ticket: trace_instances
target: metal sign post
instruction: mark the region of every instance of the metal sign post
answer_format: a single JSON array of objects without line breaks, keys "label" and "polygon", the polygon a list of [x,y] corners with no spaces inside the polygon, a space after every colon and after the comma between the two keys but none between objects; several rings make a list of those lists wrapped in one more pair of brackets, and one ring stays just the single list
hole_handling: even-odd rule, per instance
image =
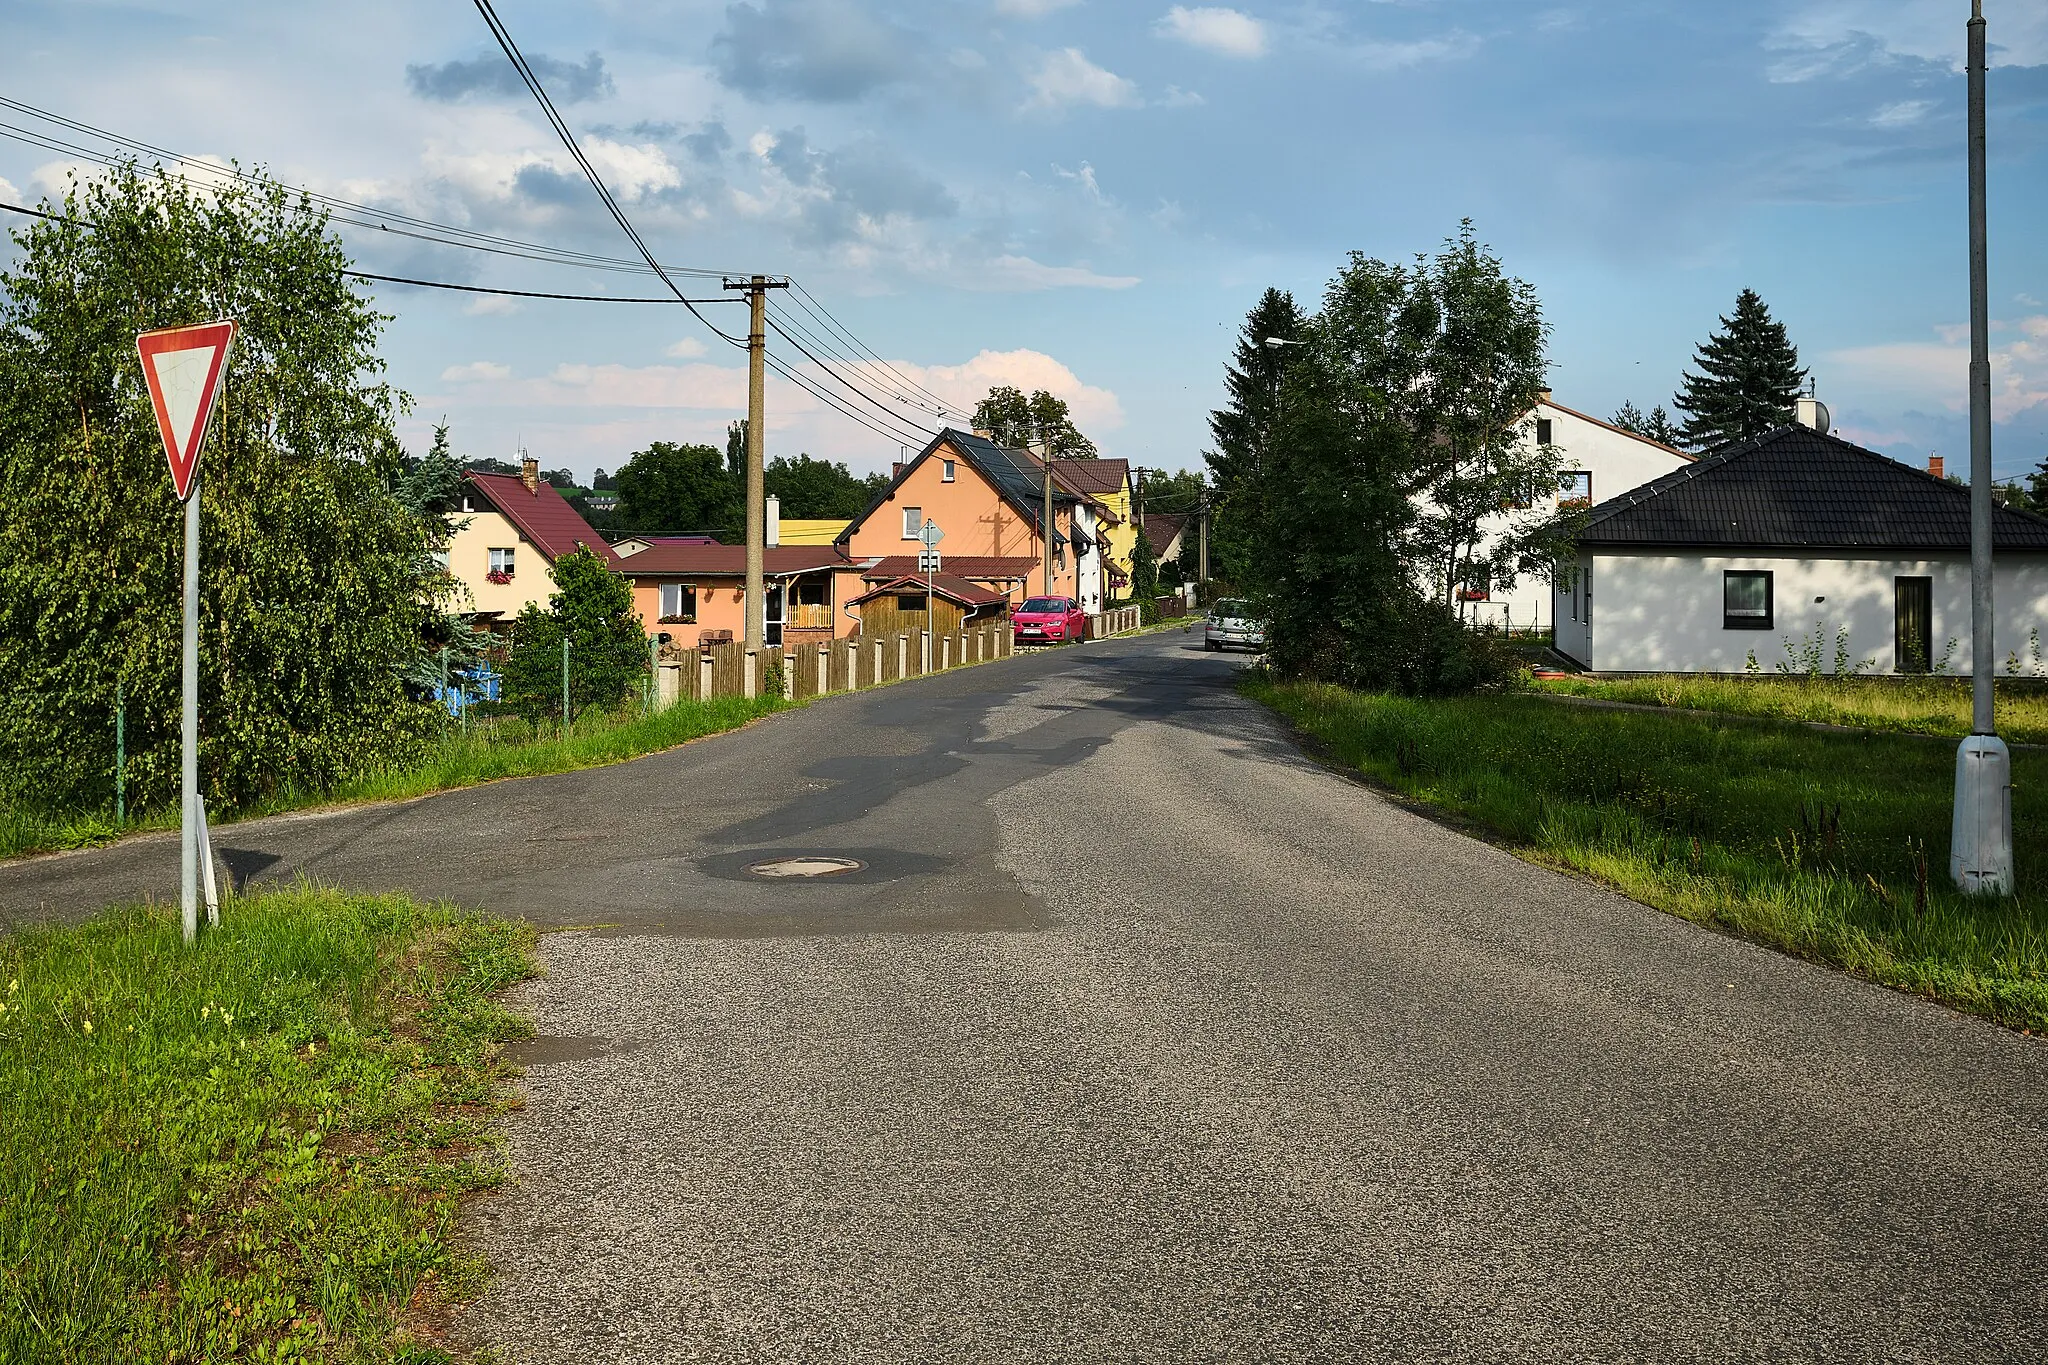
[{"label": "metal sign post", "polygon": [[202,857],[207,857],[209,920],[217,923],[217,896],[213,893],[210,860],[203,846],[203,810],[198,771],[199,599],[200,496],[198,473],[199,458],[222,383],[237,324],[230,320],[145,333],[137,337],[138,354],[177,494],[184,503],[184,540],[181,753],[181,923],[185,943],[196,943]]},{"label": "metal sign post", "polygon": [[919,533],[921,545],[919,568],[926,578],[925,622],[923,650],[923,673],[931,673],[933,642],[933,599],[932,576],[939,571],[940,555],[936,547],[943,538],[943,532],[931,519],[926,519]]}]

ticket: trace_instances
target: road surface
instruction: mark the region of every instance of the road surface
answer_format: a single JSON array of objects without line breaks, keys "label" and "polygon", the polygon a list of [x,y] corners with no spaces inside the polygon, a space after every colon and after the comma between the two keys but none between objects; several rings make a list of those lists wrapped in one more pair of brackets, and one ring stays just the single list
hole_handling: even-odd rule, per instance
[{"label": "road surface", "polygon": [[[616,769],[516,782],[360,813],[223,830],[240,878],[296,875],[449,897],[565,927],[542,940],[548,975],[525,989],[543,1038],[523,1049],[530,1102],[509,1124],[516,1185],[476,1206],[470,1232],[501,1272],[465,1329],[515,1362],[782,1361],[2038,1360],[2048,1355],[2048,1057],[2044,1044],[1691,926],[1442,828],[1303,758],[1274,720],[1230,690],[1235,666],[1172,634],[1058,651],[829,701]],[[176,882],[169,840],[0,868],[0,908],[45,915]],[[860,862],[841,878],[764,880],[744,869],[801,853]]]}]

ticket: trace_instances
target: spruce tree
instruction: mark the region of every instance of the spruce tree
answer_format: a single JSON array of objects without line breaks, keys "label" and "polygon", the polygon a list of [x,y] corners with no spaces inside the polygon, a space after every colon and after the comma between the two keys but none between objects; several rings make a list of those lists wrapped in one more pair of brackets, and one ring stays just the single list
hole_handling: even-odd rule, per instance
[{"label": "spruce tree", "polygon": [[1613,417],[1613,424],[1620,429],[1669,446],[1677,447],[1682,444],[1683,435],[1671,420],[1667,411],[1662,405],[1656,405],[1647,417],[1631,402],[1625,402]]},{"label": "spruce tree", "polygon": [[1721,328],[1695,351],[1699,374],[1687,371],[1673,405],[1688,415],[1681,432],[1685,444],[1695,450],[1705,450],[1761,434],[1792,421],[1799,389],[1806,376],[1783,325],[1774,319],[1758,293],[1746,288],[1739,294],[1733,314],[1720,318]]},{"label": "spruce tree", "polygon": [[[1297,349],[1305,321],[1290,292],[1268,287],[1246,318],[1225,376],[1228,405],[1211,413],[1210,425],[1216,448],[1203,455],[1213,476],[1214,512],[1210,529],[1214,576],[1241,588],[1252,587],[1248,572],[1264,516],[1262,474],[1268,463],[1269,436],[1278,407],[1282,375]],[[1170,510],[1191,511],[1194,504],[1174,503]],[[1270,337],[1290,344],[1266,346]]]}]

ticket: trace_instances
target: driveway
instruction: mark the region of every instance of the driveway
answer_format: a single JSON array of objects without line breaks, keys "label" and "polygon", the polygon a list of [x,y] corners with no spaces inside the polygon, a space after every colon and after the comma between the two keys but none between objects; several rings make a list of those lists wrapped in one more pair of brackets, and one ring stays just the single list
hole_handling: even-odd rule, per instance
[{"label": "driveway", "polygon": [[[1082,647],[828,701],[736,733],[613,769],[523,781],[352,815],[241,826],[222,835],[254,877],[294,874],[443,895],[565,927],[542,939],[548,974],[525,989],[543,1037],[525,1048],[529,1105],[509,1125],[517,1182],[475,1208],[470,1232],[501,1273],[465,1328],[513,1361],[2040,1360],[2048,1334],[2048,1050],[2032,1040],[1707,932],[1451,832],[1305,760],[1272,719],[1230,690],[1236,665],[1172,634]],[[175,885],[175,844],[164,841],[0,869],[0,904],[22,912]],[[861,862],[841,877],[761,879],[745,867],[801,852]]]}]

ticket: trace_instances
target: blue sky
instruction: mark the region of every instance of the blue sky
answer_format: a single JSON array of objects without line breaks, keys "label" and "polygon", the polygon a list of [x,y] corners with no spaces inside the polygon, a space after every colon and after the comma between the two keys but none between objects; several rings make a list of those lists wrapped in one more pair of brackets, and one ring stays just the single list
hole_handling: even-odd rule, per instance
[{"label": "blue sky", "polygon": [[[994,382],[1060,391],[1105,452],[1160,468],[1197,466],[1235,328],[1269,283],[1311,303],[1350,250],[1395,259],[1431,248],[1468,216],[1513,272],[1535,283],[1552,326],[1552,383],[1560,401],[1596,414],[1669,400],[1694,347],[1748,285],[1785,321],[1845,434],[1905,459],[1965,456],[1964,0],[1775,0],[1578,5],[1461,0],[1199,6],[1078,0],[773,0],[551,4],[506,0],[499,8],[642,233],[669,263],[791,275],[902,373],[963,408]],[[614,255],[629,252],[464,2],[300,5],[9,0],[0,89],[19,100],[204,160],[236,158],[298,185],[512,236]],[[409,441],[445,413],[460,451],[508,457],[522,440],[550,467],[614,468],[648,439],[716,440],[745,404],[742,359],[676,308],[493,301],[385,287],[391,376],[417,400]],[[1992,25],[1992,291],[1999,471],[2019,472],[2048,453],[2048,4],[1987,0]],[[653,293],[654,281],[471,253],[348,230],[364,269],[530,290]],[[880,469],[898,448],[779,380],[770,383],[770,454],[809,452]],[[0,193],[17,203],[61,187],[69,163],[53,152],[0,138]]]}]

